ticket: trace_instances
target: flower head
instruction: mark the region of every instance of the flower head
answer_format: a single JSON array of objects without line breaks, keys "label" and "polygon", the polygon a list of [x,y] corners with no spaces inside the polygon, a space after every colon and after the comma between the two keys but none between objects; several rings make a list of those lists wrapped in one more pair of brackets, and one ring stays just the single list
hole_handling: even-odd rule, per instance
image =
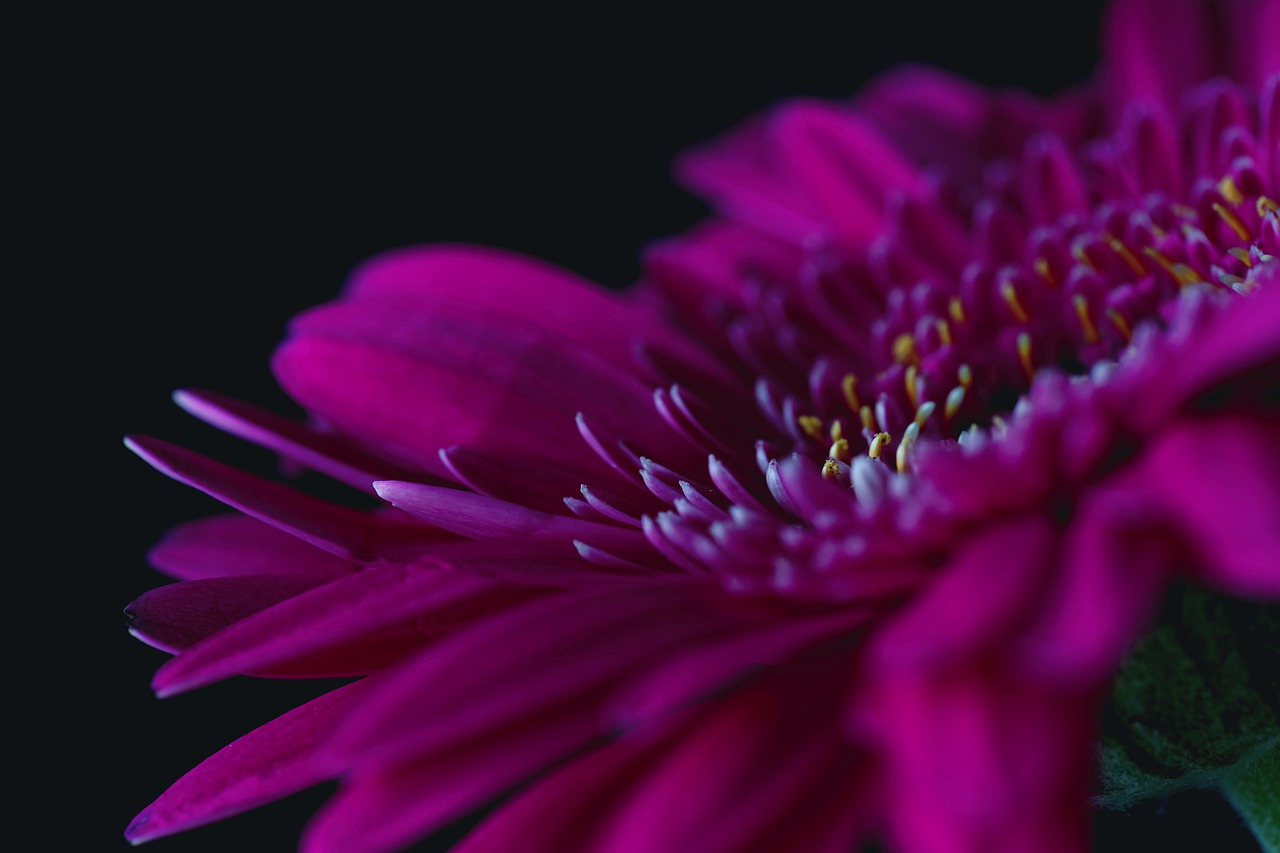
[{"label": "flower head", "polygon": [[237,675],[350,677],[350,683],[243,737],[177,781],[128,830],[135,842],[170,834],[335,778],[341,786],[303,836],[308,853],[393,851],[478,808],[493,808],[459,850],[851,850],[876,839],[899,851],[1087,849],[1100,703],[1126,653],[1155,620],[1165,586],[1176,576],[1258,600],[1280,596],[1280,470],[1272,448],[1280,421],[1280,76],[1278,3],[1178,4],[1175,15],[1138,0],[1110,7],[1104,64],[1090,85],[1049,101],[987,90],[926,67],[891,71],[848,102],[790,101],[684,156],[678,172],[719,211],[698,229],[653,245],[639,286],[617,297],[536,260],[469,245],[414,246],[372,259],[354,273],[339,299],[298,316],[272,362],[279,383],[310,415],[298,424],[210,391],[180,391],[176,401],[194,415],[367,494],[342,506],[148,437],[129,442],[151,464],[238,510],[175,529],[152,553],[153,564],[176,579],[130,605],[133,632],[176,656],[155,675],[164,696]]}]

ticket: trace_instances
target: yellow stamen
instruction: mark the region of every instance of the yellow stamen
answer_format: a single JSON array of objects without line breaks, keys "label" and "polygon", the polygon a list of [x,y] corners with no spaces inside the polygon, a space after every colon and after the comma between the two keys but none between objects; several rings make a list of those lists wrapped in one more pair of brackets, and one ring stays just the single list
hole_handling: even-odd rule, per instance
[{"label": "yellow stamen", "polygon": [[1007,281],[1000,285],[1000,295],[1009,307],[1011,312],[1016,320],[1020,323],[1025,323],[1029,321],[1029,316],[1019,301],[1016,290],[1011,282]]},{"label": "yellow stamen", "polygon": [[913,336],[909,334],[902,334],[895,339],[892,346],[894,360],[901,364],[914,364],[919,362],[919,356]]},{"label": "yellow stamen", "polygon": [[935,326],[938,332],[940,341],[945,345],[951,345],[953,340],[949,324],[943,319],[939,319],[935,321]]},{"label": "yellow stamen", "polygon": [[832,441],[839,441],[844,438],[843,425],[839,419],[836,419],[831,422],[829,434]]},{"label": "yellow stamen", "polygon": [[1253,263],[1248,251],[1241,247],[1235,247],[1228,249],[1228,253],[1243,263],[1248,268],[1252,267]]},{"label": "yellow stamen", "polygon": [[1052,287],[1057,287],[1058,282],[1054,276],[1047,259],[1041,256],[1036,258],[1033,263],[1033,267],[1036,273]]},{"label": "yellow stamen", "polygon": [[1218,183],[1218,189],[1227,201],[1234,205],[1238,205],[1244,200],[1244,196],[1231,176],[1227,175]]},{"label": "yellow stamen", "polygon": [[869,430],[873,430],[877,427],[871,407],[867,405],[862,405],[859,410],[859,414],[863,427]]},{"label": "yellow stamen", "polygon": [[849,442],[842,438],[835,441],[831,446],[828,453],[829,458],[845,462],[849,462],[852,457]]},{"label": "yellow stamen", "polygon": [[828,459],[824,464],[821,473],[824,479],[833,480],[839,476],[840,468],[836,461],[832,459]]},{"label": "yellow stamen", "polygon": [[879,458],[883,450],[892,440],[891,434],[884,432],[880,432],[875,435],[872,440],[869,447],[868,454],[871,458]]},{"label": "yellow stamen", "polygon": [[1259,216],[1264,217],[1269,213],[1276,211],[1278,207],[1276,202],[1267,196],[1261,194],[1256,201],[1256,209]]},{"label": "yellow stamen", "polygon": [[1127,342],[1132,340],[1132,330],[1127,319],[1114,308],[1109,306],[1105,313],[1108,319],[1121,333]]},{"label": "yellow stamen", "polygon": [[1017,336],[1016,342],[1019,359],[1024,373],[1030,380],[1034,373],[1034,363],[1032,359],[1032,341],[1029,333],[1023,332]]},{"label": "yellow stamen", "polygon": [[945,418],[949,421],[954,418],[959,409],[963,404],[965,397],[965,388],[961,386],[956,386],[951,389],[946,398],[944,410]]},{"label": "yellow stamen", "polygon": [[1173,264],[1173,269],[1176,281],[1180,289],[1184,288],[1188,285],[1202,281],[1201,277],[1193,268],[1186,264],[1182,263]]},{"label": "yellow stamen", "polygon": [[916,415],[913,421],[921,429],[936,409],[936,404],[932,401],[927,401],[917,409]]},{"label": "yellow stamen", "polygon": [[821,440],[823,423],[821,419],[817,417],[809,415],[802,415],[797,418],[799,426],[803,429],[806,434],[815,439]]},{"label": "yellow stamen", "polygon": [[915,424],[909,424],[904,434],[902,434],[902,441],[897,444],[897,451],[894,462],[897,462],[897,473],[902,474],[906,474],[910,468],[908,461],[908,456],[911,451],[911,447],[915,447],[915,438],[919,433],[919,427],[915,427]]},{"label": "yellow stamen", "polygon": [[1213,209],[1243,241],[1251,241],[1253,238],[1251,232],[1239,217],[1232,211],[1220,204],[1215,202],[1211,205]]},{"label": "yellow stamen", "polygon": [[949,302],[948,309],[949,314],[952,320],[958,324],[962,324],[966,322],[965,314],[962,302],[959,297],[952,297]]},{"label": "yellow stamen", "polygon": [[973,378],[972,369],[966,364],[961,364],[958,369],[957,374],[962,387],[967,391],[971,389]]},{"label": "yellow stamen", "polygon": [[841,386],[846,403],[851,411],[856,412],[862,407],[856,392],[858,380],[855,374],[849,373],[843,377]]},{"label": "yellow stamen", "polygon": [[1083,294],[1076,293],[1073,297],[1072,302],[1074,310],[1083,331],[1085,342],[1089,344],[1096,344],[1099,340],[1099,334],[1089,314],[1087,301]]},{"label": "yellow stamen", "polygon": [[1096,266],[1086,252],[1082,244],[1078,243],[1071,247],[1071,256],[1080,264],[1091,270],[1096,270]]},{"label": "yellow stamen", "polygon": [[904,375],[904,384],[906,393],[909,401],[913,409],[918,406],[918,369],[915,364],[911,364],[906,369]]},{"label": "yellow stamen", "polygon": [[1145,275],[1146,269],[1140,261],[1124,243],[1114,236],[1108,236],[1107,241],[1110,248],[1125,261],[1134,272],[1140,276]]},{"label": "yellow stamen", "polygon": [[1190,267],[1183,263],[1174,263],[1163,253],[1153,247],[1144,247],[1142,252],[1152,259],[1173,278],[1180,288],[1200,280],[1198,274]]}]

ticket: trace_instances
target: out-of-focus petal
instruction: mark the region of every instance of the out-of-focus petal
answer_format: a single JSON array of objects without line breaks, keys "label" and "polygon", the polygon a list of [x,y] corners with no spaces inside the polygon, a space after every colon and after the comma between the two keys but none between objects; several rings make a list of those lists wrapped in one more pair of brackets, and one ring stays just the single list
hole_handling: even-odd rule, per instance
[{"label": "out-of-focus petal", "polygon": [[357,681],[323,695],[241,737],[189,771],[135,818],[125,834],[136,845],[229,817],[308,788],[331,777],[311,763],[316,749],[367,685]]},{"label": "out-of-focus petal", "polygon": [[1186,420],[1159,436],[1143,462],[1143,475],[1153,501],[1170,515],[1169,527],[1188,540],[1193,552],[1192,571],[1204,580],[1239,596],[1275,598],[1280,596],[1280,421],[1227,417]]},{"label": "out-of-focus petal", "polygon": [[392,648],[377,647],[374,661],[393,652],[397,658],[461,626],[531,598],[534,593],[520,588],[501,587],[469,573],[452,571],[432,561],[421,565],[379,568],[355,574],[290,598],[235,623],[185,651],[158,669],[152,686],[161,697],[189,690],[234,675],[268,670],[327,651],[319,666],[328,666],[328,672],[313,673],[331,676],[365,674],[372,663],[359,654],[361,640],[390,640]]},{"label": "out-of-focus petal", "polygon": [[155,569],[180,580],[195,580],[236,575],[296,574],[328,580],[359,570],[358,563],[335,556],[273,526],[246,515],[224,514],[186,523],[170,529],[148,553],[148,560]]},{"label": "out-of-focus petal", "polygon": [[154,647],[172,653],[188,647],[237,621],[321,584],[325,580],[302,575],[275,574],[271,575],[242,575],[182,582],[154,588],[129,604],[125,610],[131,634]]}]

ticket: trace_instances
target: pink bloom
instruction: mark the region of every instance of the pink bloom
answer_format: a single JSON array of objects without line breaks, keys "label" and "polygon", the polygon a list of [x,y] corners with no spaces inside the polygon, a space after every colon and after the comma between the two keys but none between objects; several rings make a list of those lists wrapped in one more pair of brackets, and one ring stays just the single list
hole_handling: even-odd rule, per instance
[{"label": "pink bloom", "polygon": [[535,260],[474,246],[416,246],[373,259],[355,272],[339,299],[298,316],[272,362],[279,383],[311,416],[298,424],[206,390],[176,396],[190,413],[382,501],[378,509],[337,505],[152,438],[131,437],[130,446],[159,469],[222,500],[238,513],[180,526],[152,551],[154,566],[176,579],[130,605],[133,632],[175,656],[156,673],[155,690],[167,696],[235,675],[351,678],[350,683],[243,737],[181,778],[128,828],[136,843],[210,822],[333,778],[341,787],[304,833],[306,853],[394,851],[483,806],[494,808],[459,851],[847,850],[880,838],[895,852],[1087,850],[1098,706],[1123,655],[1152,622],[1165,584],[1178,575],[1252,599],[1280,597],[1280,456],[1273,451],[1280,419],[1280,77],[1280,3],[1166,4],[1133,0],[1110,7],[1103,65],[1091,85],[1050,101],[992,92],[926,67],[891,71],[849,102],[791,101],[683,157],[678,171],[720,214],[696,230],[653,246],[641,285],[618,297]]}]

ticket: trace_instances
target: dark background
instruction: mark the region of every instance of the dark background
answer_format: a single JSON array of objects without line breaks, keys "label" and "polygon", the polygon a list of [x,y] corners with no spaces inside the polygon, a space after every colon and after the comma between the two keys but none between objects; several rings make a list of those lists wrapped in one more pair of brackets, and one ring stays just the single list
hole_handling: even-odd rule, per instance
[{"label": "dark background", "polygon": [[[1003,2],[928,9],[915,5],[777,6],[766,14],[738,11],[717,17],[643,7],[558,15],[479,9],[469,13],[271,12],[87,11],[32,27],[33,54],[17,79],[23,115],[16,136],[30,148],[15,163],[33,192],[21,201],[23,247],[34,263],[13,286],[12,336],[23,345],[12,365],[16,459],[34,472],[13,485],[32,522],[18,518],[13,538],[33,551],[15,570],[39,584],[20,610],[28,625],[12,661],[14,706],[31,717],[19,739],[36,746],[27,795],[55,815],[34,821],[45,841],[28,849],[123,850],[126,822],[178,775],[232,739],[310,696],[315,687],[289,682],[232,682],[160,702],[147,682],[165,656],[128,637],[120,611],[134,597],[165,580],[146,566],[144,552],[171,525],[221,509],[211,500],[156,473],[121,446],[126,433],[151,434],[265,472],[271,460],[184,415],[168,399],[176,387],[208,387],[289,412],[265,365],[290,315],[336,294],[348,269],[372,253],[414,242],[471,241],[525,251],[614,287],[634,281],[643,245],[695,223],[704,208],[672,182],[667,169],[674,154],[788,95],[846,97],[872,74],[902,60],[935,63],[994,86],[1019,86],[1045,95],[1086,77],[1095,63],[1098,2],[1046,5]],[[1104,820],[1104,849],[1200,849],[1250,849],[1233,818],[1210,797],[1197,797]],[[156,853],[214,850],[288,851],[327,787],[226,822],[147,845]]]}]

